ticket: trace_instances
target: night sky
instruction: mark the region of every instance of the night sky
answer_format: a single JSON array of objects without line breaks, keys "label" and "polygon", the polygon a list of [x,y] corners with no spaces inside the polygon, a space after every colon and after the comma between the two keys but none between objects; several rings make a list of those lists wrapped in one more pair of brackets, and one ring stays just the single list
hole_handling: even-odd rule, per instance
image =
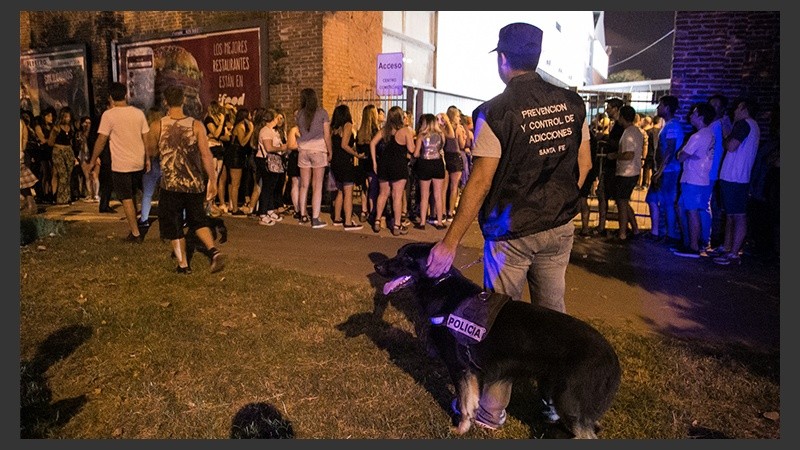
[{"label": "night sky", "polygon": [[614,64],[627,58],[649,46],[674,28],[674,11],[605,11],[604,19],[606,44],[611,50],[609,58],[609,74],[624,70],[641,70],[647,79],[659,79],[670,78],[674,33],[670,35],[646,51],[624,63],[615,66]]}]

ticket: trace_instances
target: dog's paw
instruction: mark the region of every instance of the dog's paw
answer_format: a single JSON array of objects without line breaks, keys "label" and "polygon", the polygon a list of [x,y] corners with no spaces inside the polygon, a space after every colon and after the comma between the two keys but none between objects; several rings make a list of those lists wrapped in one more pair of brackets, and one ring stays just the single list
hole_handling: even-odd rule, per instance
[{"label": "dog's paw", "polygon": [[472,421],[468,419],[462,418],[459,422],[457,426],[451,428],[451,433],[458,435],[462,435],[466,433],[471,427]]}]

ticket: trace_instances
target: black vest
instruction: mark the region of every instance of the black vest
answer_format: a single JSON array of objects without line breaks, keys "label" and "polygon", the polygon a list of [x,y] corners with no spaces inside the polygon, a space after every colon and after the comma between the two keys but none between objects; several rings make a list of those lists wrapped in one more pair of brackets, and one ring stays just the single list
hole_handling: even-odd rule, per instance
[{"label": "black vest", "polygon": [[586,114],[584,101],[577,93],[545,82],[535,71],[514,77],[509,83],[503,93],[479,106],[473,113],[473,122],[484,121],[500,142],[502,153],[490,190],[483,204],[478,218],[485,239],[493,241],[515,239],[560,226],[572,220],[578,212],[578,169],[577,160]]}]

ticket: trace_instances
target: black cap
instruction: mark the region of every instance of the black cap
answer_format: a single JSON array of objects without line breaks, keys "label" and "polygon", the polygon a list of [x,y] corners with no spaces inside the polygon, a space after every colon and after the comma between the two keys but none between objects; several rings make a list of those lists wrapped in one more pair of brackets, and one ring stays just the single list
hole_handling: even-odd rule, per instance
[{"label": "black cap", "polygon": [[495,51],[519,55],[536,57],[537,61],[540,55],[543,31],[537,27],[527,23],[512,23],[505,26],[500,30],[498,43],[496,48],[490,52]]}]

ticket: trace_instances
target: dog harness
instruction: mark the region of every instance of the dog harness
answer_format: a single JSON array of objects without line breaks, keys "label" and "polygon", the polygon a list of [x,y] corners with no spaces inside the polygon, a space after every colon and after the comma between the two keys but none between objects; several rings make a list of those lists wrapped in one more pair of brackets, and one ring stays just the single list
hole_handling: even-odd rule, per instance
[{"label": "dog harness", "polygon": [[483,341],[488,334],[499,312],[506,303],[512,298],[508,295],[496,293],[481,292],[475,295],[462,300],[453,312],[445,316],[435,316],[431,318],[431,324],[438,326],[446,326],[456,339],[459,344],[467,347]]}]

